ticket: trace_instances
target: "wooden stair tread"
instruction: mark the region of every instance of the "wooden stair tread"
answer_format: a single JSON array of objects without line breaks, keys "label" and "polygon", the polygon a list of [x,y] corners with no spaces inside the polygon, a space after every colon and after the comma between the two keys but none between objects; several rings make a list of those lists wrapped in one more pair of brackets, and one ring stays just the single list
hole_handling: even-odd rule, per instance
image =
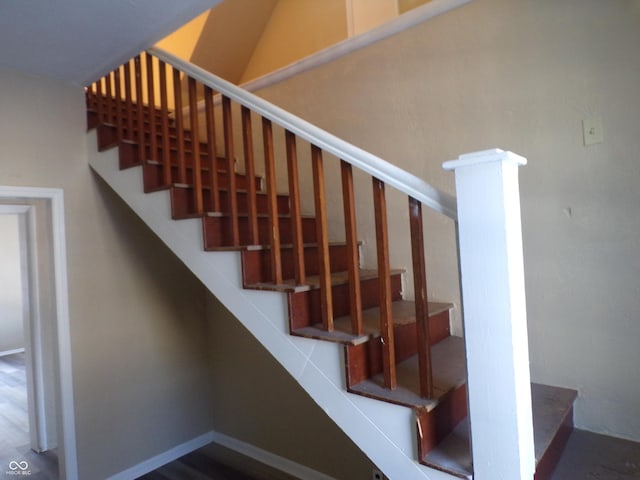
[{"label": "wooden stair tread", "polygon": [[[247,289],[266,290],[284,292],[301,292],[315,289],[319,289],[320,283],[319,276],[315,275],[306,277],[306,283],[302,285],[296,285],[294,279],[283,280],[283,284],[276,284],[268,282],[263,282],[244,285]],[[335,272],[331,274],[331,286],[344,285],[348,283],[348,272]],[[369,269],[360,269],[360,277],[361,281],[370,279],[377,278],[378,274],[377,270]],[[405,272],[401,269],[395,269],[391,271],[391,275],[398,275]]]},{"label": "wooden stair tread", "polygon": [[[334,319],[334,331],[328,332],[319,324],[313,326],[296,329],[292,334],[305,337],[347,344],[356,345],[363,343],[371,338],[379,336],[379,307],[362,310],[363,322],[363,335],[355,335],[351,333],[351,318],[349,315],[338,317]],[[412,301],[399,300],[392,303],[392,313],[394,321],[394,325],[400,326],[415,323],[415,303]],[[439,302],[429,302],[429,313],[430,317],[452,308],[452,304]]]},{"label": "wooden stair tread", "polygon": [[[544,455],[549,449],[556,435],[563,426],[566,416],[571,410],[577,395],[576,390],[533,383],[531,385],[534,438],[536,465],[540,463]],[[422,463],[460,478],[471,480],[473,476],[472,469],[472,461],[469,437],[469,421],[467,416],[439,445],[424,456]]]},{"label": "wooden stair tread", "polygon": [[398,387],[394,390],[385,389],[382,373],[351,387],[350,392],[396,404],[430,411],[434,409],[442,398],[466,382],[466,372],[464,342],[461,337],[449,336],[431,347],[433,370],[434,398],[428,399],[420,397],[420,391],[417,354],[397,364],[397,379]]},{"label": "wooden stair tread", "polygon": [[[270,250],[272,246],[268,245],[248,245],[243,248],[249,251],[253,251]],[[347,244],[343,241],[331,241],[328,243],[329,247],[336,246],[343,246]],[[284,250],[292,249],[294,244],[288,243],[284,244],[280,244],[280,248]],[[317,247],[319,245],[316,243],[303,243],[303,248]],[[362,245],[362,241],[357,241],[358,245]]]}]

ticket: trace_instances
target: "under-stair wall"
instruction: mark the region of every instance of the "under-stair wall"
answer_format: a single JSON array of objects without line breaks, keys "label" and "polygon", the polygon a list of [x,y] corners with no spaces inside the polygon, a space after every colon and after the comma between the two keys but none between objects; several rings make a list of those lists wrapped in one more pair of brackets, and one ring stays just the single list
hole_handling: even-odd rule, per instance
[{"label": "under-stair wall", "polygon": [[390,478],[444,480],[452,477],[444,473],[429,469],[416,462],[415,420],[410,409],[348,393],[344,388],[343,348],[337,343],[317,341],[289,335],[288,314],[285,296],[266,291],[242,289],[240,252],[206,252],[202,250],[202,226],[199,218],[177,222],[171,219],[170,194],[167,190],[145,194],[142,190],[142,170],[138,168],[120,171],[115,151],[91,154],[90,165],[201,281],[258,340],[264,345],[289,373],[353,440]]}]

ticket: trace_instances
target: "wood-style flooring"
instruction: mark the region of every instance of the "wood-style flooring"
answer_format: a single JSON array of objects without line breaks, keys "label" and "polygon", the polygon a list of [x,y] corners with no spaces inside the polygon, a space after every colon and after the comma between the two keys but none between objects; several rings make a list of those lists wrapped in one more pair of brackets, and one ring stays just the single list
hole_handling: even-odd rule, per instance
[{"label": "wood-style flooring", "polygon": [[24,352],[0,357],[0,479],[20,477],[25,475],[16,475],[15,472],[30,472],[29,478],[35,480],[58,480],[58,464],[57,457],[54,451],[38,454],[30,449],[27,399],[25,361]]},{"label": "wood-style flooring", "polygon": [[[640,443],[615,438],[575,429],[570,436],[567,446],[558,465],[549,480],[640,480]],[[140,480],[293,480],[293,477],[275,472],[266,473],[242,473],[240,470],[249,471],[236,461],[239,469],[233,470],[211,457],[211,445],[203,449],[183,457],[168,465],[140,478]],[[246,459],[249,465],[256,462]],[[353,480],[351,479],[335,479],[339,480]]]},{"label": "wood-style flooring", "polygon": [[[29,447],[28,419],[24,353],[0,357],[0,479],[16,477],[8,474],[10,462],[27,462],[31,473],[28,477],[33,480],[58,480],[56,452],[35,453]],[[550,480],[640,480],[640,443],[610,437],[576,429],[572,433],[560,462]],[[183,457],[140,478],[140,480],[296,480],[289,475],[258,465],[256,461],[247,458],[218,446],[211,445]]]}]

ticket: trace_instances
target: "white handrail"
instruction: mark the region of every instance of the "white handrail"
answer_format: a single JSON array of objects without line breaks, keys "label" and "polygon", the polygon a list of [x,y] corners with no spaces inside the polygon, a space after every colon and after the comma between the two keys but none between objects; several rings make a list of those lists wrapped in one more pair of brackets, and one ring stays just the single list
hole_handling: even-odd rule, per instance
[{"label": "white handrail", "polygon": [[147,49],[150,54],[182,71],[190,77],[202,83],[262,116],[272,121],[303,139],[329,153],[366,172],[374,177],[414,198],[430,208],[455,220],[457,219],[457,209],[455,197],[430,185],[414,175],[319,128],[306,121],[223,79],[218,77],[203,69],[156,47]]}]

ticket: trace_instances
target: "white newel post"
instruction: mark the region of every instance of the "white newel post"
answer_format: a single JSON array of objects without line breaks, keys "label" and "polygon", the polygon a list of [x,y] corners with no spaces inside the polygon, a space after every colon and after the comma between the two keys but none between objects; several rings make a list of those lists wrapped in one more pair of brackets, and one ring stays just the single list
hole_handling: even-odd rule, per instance
[{"label": "white newel post", "polygon": [[460,263],[468,376],[469,411],[475,480],[532,480],[535,469],[535,459],[533,433],[522,241],[518,176],[518,166],[526,164],[526,159],[512,153],[499,150],[491,150],[460,156],[458,160],[446,162],[443,168],[455,171],[458,210]]}]

